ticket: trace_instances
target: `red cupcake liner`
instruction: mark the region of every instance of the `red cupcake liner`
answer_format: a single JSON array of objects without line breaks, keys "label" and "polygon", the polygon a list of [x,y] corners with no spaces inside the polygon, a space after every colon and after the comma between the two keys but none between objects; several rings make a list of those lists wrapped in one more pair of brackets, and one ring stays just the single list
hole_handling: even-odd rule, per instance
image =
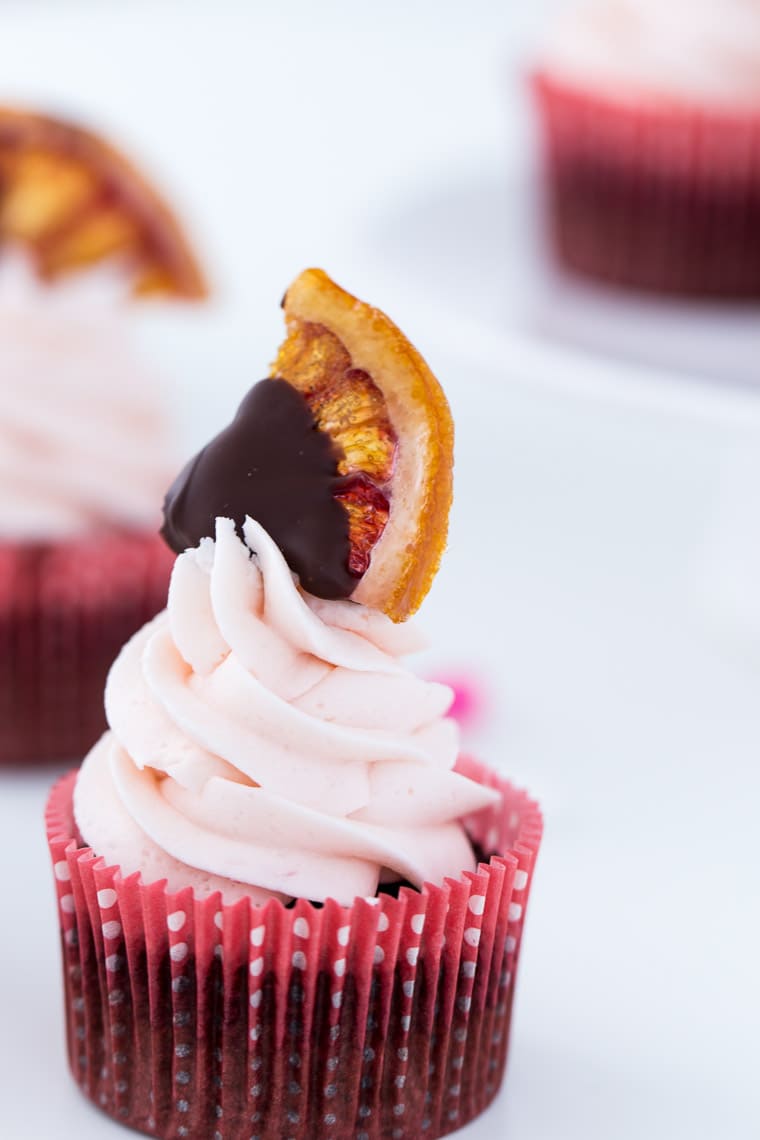
[{"label": "red cupcake liner", "polygon": [[174,556],[156,534],[105,533],[51,545],[0,544],[0,766],[81,758],[106,728],[102,693],[108,670],[126,640],[166,605],[169,578]]},{"label": "red cupcake liner", "polygon": [[543,72],[533,76],[532,84],[543,127],[551,231],[557,256],[568,268],[607,282],[645,290],[706,297],[749,298],[760,297],[760,112],[709,110],[680,103],[645,106],[577,89]]},{"label": "red cupcake liner", "polygon": [[273,900],[259,907],[246,898],[225,906],[219,894],[199,901],[190,887],[170,894],[163,882],[143,883],[137,873],[126,878],[78,842],[71,804],[76,773],[70,773],[52,790],[46,813],[47,834],[55,874],[62,939],[68,1054],[73,1075],[85,1095],[112,1117],[142,1132],[170,1140],[181,1137],[209,1140],[364,1140],[436,1138],[465,1125],[488,1106],[499,1089],[505,1068],[516,969],[532,874],[542,832],[541,812],[530,798],[472,759],[461,759],[458,770],[502,792],[504,803],[467,818],[466,825],[477,848],[495,853],[474,872],[417,893],[410,888],[344,907],[329,899],[322,908],[301,899],[290,909]]}]

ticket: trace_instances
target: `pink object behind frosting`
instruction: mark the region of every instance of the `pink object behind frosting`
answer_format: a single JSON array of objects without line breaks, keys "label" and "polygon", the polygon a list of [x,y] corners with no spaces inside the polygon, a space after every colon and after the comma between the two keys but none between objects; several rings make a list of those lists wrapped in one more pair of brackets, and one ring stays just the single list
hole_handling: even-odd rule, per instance
[{"label": "pink object behind frosting", "polygon": [[488,689],[483,678],[474,671],[464,667],[459,669],[448,669],[431,675],[430,680],[446,686],[452,690],[454,697],[448,713],[466,730],[481,726],[488,717],[490,702]]}]

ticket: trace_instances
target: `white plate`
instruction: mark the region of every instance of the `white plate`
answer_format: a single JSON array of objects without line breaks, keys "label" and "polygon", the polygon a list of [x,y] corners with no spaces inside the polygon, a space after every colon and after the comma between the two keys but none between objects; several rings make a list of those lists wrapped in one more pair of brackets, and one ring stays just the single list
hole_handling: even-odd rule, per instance
[{"label": "white plate", "polygon": [[[740,447],[759,443],[757,424],[665,415],[656,410],[559,396],[535,357],[490,369],[429,342],[430,354],[451,396],[458,428],[457,499],[450,550],[423,615],[436,647],[424,667],[473,664],[486,674],[500,706],[480,748],[543,799],[548,821],[521,963],[507,1091],[490,1113],[462,1134],[470,1140],[488,1140],[503,1133],[532,1140],[608,1140],[749,1138],[754,1077],[751,1066],[757,1010],[752,1007],[758,922],[746,903],[753,895],[760,722],[756,675],[744,671],[706,635],[695,592],[698,555],[723,466]],[[123,1134],[84,1103],[68,1077],[64,1060],[53,892],[40,828],[48,776],[0,777],[0,831],[10,865],[5,877],[0,965],[0,1069],[4,1091],[3,1136],[86,1140]]]},{"label": "white plate", "polygon": [[547,243],[542,179],[536,137],[528,132],[534,117],[523,86],[515,83],[508,93],[519,140],[467,168],[466,172],[447,170],[438,177],[416,184],[394,202],[385,199],[369,213],[363,232],[369,261],[384,267],[390,286],[424,298],[428,309],[456,330],[462,322],[481,331],[489,346],[500,341],[504,352],[514,337],[611,361],[625,361],[679,376],[684,395],[696,379],[714,384],[719,392],[733,385],[760,392],[760,300],[743,303],[681,300],[602,286],[589,279],[559,271]]}]

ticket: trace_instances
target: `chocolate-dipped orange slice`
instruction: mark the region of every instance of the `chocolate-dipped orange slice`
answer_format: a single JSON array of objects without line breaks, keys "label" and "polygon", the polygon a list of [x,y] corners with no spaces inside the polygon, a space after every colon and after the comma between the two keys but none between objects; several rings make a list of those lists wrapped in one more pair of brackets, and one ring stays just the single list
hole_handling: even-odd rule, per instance
[{"label": "chocolate-dipped orange slice", "polygon": [[48,279],[116,258],[126,269],[132,293],[139,296],[160,294],[189,299],[201,298],[207,293],[203,275],[186,237],[168,205],[126,158],[100,137],[73,124],[44,115],[0,107],[0,243],[14,241],[27,248],[41,277]]},{"label": "chocolate-dipped orange slice", "polygon": [[239,528],[248,514],[269,532],[308,592],[325,598],[349,598],[385,612],[399,622],[417,610],[430,586],[445,546],[452,491],[453,425],[445,395],[420,355],[387,316],[343,291],[321,270],[306,270],[289,288],[283,302],[288,332],[268,379],[254,386],[241,405],[233,422],[192,459],[171,487],[165,502],[164,537],[177,553],[214,534],[216,516],[232,517]]}]

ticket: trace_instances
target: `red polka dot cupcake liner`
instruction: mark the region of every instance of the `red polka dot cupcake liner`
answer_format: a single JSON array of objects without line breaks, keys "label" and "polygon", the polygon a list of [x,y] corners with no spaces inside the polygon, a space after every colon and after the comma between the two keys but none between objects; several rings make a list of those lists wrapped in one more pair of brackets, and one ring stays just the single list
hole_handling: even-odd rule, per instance
[{"label": "red polka dot cupcake liner", "polygon": [[760,298],[760,112],[703,109],[675,103],[649,107],[577,89],[544,73],[537,74],[532,83],[543,129],[549,212],[553,242],[559,261],[570,269],[609,283],[665,293],[720,298]]},{"label": "red polka dot cupcake liner", "polygon": [[108,533],[51,545],[0,544],[0,767],[65,759],[81,759],[106,728],[102,696],[108,670],[127,638],[165,606],[173,555],[156,534]]},{"label": "red polka dot cupcake liner", "polygon": [[55,876],[62,941],[68,1055],[73,1076],[85,1095],[111,1117],[139,1131],[169,1140],[186,1136],[195,1140],[414,1140],[439,1137],[464,1126],[488,1106],[499,1089],[505,1069],[516,971],[527,902],[543,827],[538,805],[473,759],[461,759],[458,770],[502,792],[503,803],[467,818],[466,825],[476,847],[489,854],[476,871],[419,892],[409,888],[344,907],[329,899],[322,907],[301,899],[288,909],[274,899],[258,907],[246,898],[225,906],[218,894],[199,901],[190,887],[170,894],[163,882],[143,883],[138,873],[125,878],[78,841],[71,805],[76,772],[59,781],[49,799],[45,823]]}]

